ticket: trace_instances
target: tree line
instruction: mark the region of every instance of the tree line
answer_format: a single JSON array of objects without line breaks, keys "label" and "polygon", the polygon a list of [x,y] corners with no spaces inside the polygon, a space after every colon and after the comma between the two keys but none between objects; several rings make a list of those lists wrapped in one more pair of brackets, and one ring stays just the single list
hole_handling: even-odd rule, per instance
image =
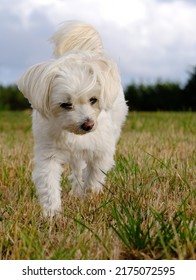
[{"label": "tree line", "polygon": [[145,85],[141,84],[137,85],[133,83],[133,84],[129,85],[125,90],[125,96],[130,110],[143,111],[156,111],[160,110],[161,111],[196,111],[196,67],[189,73],[189,77],[185,85],[182,87],[177,83],[167,82],[161,83],[163,82],[158,82],[153,85]]},{"label": "tree line", "polygon": [[[189,77],[185,85],[186,86],[181,87],[178,83],[168,82],[158,82],[152,85],[136,84],[132,83],[125,88],[125,97],[130,110],[141,111],[185,111],[189,110],[192,111],[196,111],[196,68],[195,66],[190,74],[189,72]],[[25,99],[18,89],[16,85],[12,85],[4,86],[0,85],[0,110],[24,110],[30,108],[30,105],[27,99]]]},{"label": "tree line", "polygon": [[13,111],[20,110],[24,110],[30,108],[30,105],[27,99],[25,98],[24,97],[18,89],[16,85],[10,85],[6,86],[0,85],[0,110],[9,110]]}]

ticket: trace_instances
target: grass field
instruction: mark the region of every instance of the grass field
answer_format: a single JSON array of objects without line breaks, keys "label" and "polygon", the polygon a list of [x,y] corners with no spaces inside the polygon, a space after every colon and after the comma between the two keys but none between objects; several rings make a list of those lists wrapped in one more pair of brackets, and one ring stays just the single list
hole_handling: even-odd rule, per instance
[{"label": "grass field", "polygon": [[196,259],[196,114],[192,113],[130,113],[123,130],[122,136],[117,148],[116,157],[116,165],[108,175],[103,195],[83,200],[69,198],[69,186],[66,177],[69,173],[69,168],[65,166],[65,171],[62,182],[62,189],[63,207],[62,216],[51,221],[43,217],[31,179],[31,174],[33,166],[33,141],[31,129],[31,118],[29,112],[0,112],[0,259]]}]

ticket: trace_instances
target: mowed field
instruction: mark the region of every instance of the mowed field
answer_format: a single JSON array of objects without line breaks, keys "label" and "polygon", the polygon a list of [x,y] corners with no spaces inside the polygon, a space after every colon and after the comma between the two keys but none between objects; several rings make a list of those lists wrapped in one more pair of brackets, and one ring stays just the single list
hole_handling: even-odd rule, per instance
[{"label": "mowed field", "polygon": [[103,195],[95,196],[82,200],[68,196],[70,188],[67,178],[70,172],[69,167],[65,166],[65,170],[62,181],[62,193],[63,207],[61,217],[55,218],[51,220],[44,217],[38,202],[34,186],[31,181],[31,174],[33,166],[33,139],[31,129],[31,119],[30,112],[0,112],[0,259],[196,259],[196,113],[130,113],[123,128],[122,136],[118,144],[115,157],[116,165],[108,174]]}]

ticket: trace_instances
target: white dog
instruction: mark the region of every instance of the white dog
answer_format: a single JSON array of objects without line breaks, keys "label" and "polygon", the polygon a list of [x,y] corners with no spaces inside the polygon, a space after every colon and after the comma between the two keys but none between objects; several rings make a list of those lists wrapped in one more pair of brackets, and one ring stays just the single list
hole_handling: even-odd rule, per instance
[{"label": "white dog", "polygon": [[91,25],[75,21],[65,22],[57,32],[53,35],[52,40],[55,46],[54,54],[56,59],[34,65],[25,72],[18,82],[19,89],[29,101],[33,108],[33,129],[35,144],[34,149],[35,157],[34,161],[35,165],[33,176],[33,180],[36,186],[38,197],[46,215],[52,216],[61,211],[61,175],[63,171],[62,163],[68,163],[72,170],[72,174],[69,178],[72,184],[71,193],[75,195],[83,195],[89,192],[101,192],[107,171],[111,169],[114,164],[115,147],[120,135],[122,125],[127,114],[127,109],[118,71],[116,64],[104,55],[102,43],[98,33]]}]

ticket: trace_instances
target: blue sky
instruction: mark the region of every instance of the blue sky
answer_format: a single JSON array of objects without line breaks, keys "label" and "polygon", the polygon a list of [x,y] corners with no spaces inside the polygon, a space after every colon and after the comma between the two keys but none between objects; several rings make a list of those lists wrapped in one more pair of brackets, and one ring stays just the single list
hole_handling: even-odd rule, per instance
[{"label": "blue sky", "polygon": [[102,38],[107,55],[115,60],[119,66],[124,86],[132,82],[142,82],[149,83],[154,82],[158,79],[165,81],[177,81],[181,83],[185,82],[187,78],[187,73],[192,67],[196,65],[196,1],[190,0],[87,0],[1,0],[0,5],[0,13],[1,23],[0,27],[1,41],[0,64],[0,84],[5,84],[14,83],[25,70],[25,69],[33,64],[52,58],[52,47],[49,42],[48,39],[57,28],[60,23],[66,20],[82,20],[90,23],[96,27]]}]

